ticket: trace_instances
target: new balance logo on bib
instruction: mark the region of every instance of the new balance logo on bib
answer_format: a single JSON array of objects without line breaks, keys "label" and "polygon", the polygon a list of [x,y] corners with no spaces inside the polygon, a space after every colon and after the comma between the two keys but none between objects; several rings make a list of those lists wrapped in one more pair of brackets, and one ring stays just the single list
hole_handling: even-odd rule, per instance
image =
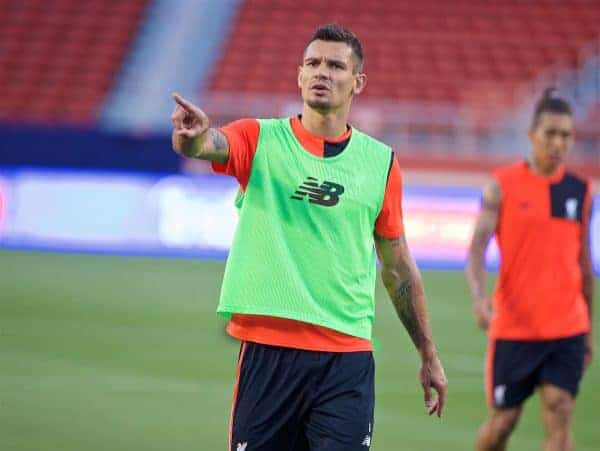
[{"label": "new balance logo on bib", "polygon": [[334,206],[339,202],[339,198],[344,192],[344,188],[342,185],[328,181],[319,184],[318,179],[308,176],[306,181],[302,183],[291,197],[292,199],[299,200],[303,200],[308,195],[309,202],[328,207]]}]

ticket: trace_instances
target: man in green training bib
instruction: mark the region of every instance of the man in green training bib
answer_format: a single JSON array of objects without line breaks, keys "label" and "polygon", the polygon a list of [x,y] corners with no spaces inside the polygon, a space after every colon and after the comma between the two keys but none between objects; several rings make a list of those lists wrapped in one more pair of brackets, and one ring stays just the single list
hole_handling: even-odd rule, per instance
[{"label": "man in green training bib", "polygon": [[447,381],[432,338],[421,277],[408,249],[402,225],[400,168],[391,148],[347,124],[352,99],[366,87],[361,43],[351,31],[332,23],[318,28],[306,46],[297,77],[303,101],[302,114],[292,118],[272,119],[241,119],[219,129],[211,128],[208,116],[198,107],[174,93],[173,150],[186,157],[210,160],[215,172],[234,176],[240,183],[239,222],[226,266],[218,312],[229,319],[227,333],[241,341],[229,434],[229,449],[251,451],[362,451],[370,447],[374,421],[374,366],[371,342],[376,274],[376,250],[380,260],[382,278],[399,316],[421,356],[420,379],[428,412],[441,416],[447,391]]}]

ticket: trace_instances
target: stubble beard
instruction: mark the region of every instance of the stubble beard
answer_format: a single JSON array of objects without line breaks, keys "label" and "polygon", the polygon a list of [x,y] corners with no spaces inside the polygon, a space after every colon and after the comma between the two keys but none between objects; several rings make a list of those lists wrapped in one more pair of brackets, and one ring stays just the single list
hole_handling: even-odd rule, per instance
[{"label": "stubble beard", "polygon": [[310,108],[320,112],[327,112],[331,110],[332,106],[330,101],[325,99],[309,99],[305,102]]},{"label": "stubble beard", "polygon": [[560,165],[564,163],[564,157],[557,162],[553,161],[549,156],[543,155],[538,157],[534,155],[530,161],[536,166],[537,170],[543,174],[548,175],[555,173],[559,169]]}]

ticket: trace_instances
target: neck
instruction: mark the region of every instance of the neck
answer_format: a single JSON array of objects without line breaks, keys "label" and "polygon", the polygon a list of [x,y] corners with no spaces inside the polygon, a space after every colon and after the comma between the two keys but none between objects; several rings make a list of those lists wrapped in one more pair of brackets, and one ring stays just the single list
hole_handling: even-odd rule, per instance
[{"label": "neck", "polygon": [[324,113],[315,110],[304,104],[302,113],[301,122],[305,129],[311,133],[320,137],[333,139],[338,137],[346,131],[347,124],[348,110],[340,111],[335,111]]},{"label": "neck", "polygon": [[554,176],[559,169],[560,165],[554,166],[555,167],[550,166],[549,168],[544,168],[538,164],[534,158],[530,158],[528,161],[528,164],[533,173],[546,177]]}]

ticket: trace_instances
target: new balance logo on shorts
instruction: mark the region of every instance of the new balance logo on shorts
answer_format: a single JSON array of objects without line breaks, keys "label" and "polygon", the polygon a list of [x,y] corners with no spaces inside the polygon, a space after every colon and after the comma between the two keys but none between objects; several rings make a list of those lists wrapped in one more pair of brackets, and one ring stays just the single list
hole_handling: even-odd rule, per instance
[{"label": "new balance logo on shorts", "polygon": [[499,385],[494,388],[494,399],[496,406],[500,406],[504,405],[505,401],[506,387],[506,385]]},{"label": "new balance logo on shorts", "polygon": [[292,199],[299,200],[303,200],[308,195],[308,202],[329,207],[336,205],[339,201],[339,197],[344,193],[344,186],[328,181],[324,181],[320,185],[318,179],[309,176],[298,188],[291,197]]},{"label": "new balance logo on shorts", "polygon": [[368,428],[369,434],[366,435],[363,440],[361,444],[363,446],[367,446],[365,447],[370,448],[371,443],[371,439],[372,425],[370,422]]}]

